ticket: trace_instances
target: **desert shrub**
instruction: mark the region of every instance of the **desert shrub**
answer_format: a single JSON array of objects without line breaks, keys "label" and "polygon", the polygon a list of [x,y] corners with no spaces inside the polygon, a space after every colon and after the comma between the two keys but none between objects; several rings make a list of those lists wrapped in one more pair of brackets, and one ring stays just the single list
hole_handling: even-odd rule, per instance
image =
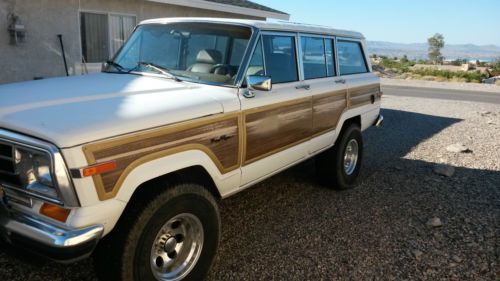
[{"label": "desert shrub", "polygon": [[392,69],[396,72],[401,73],[405,73],[410,71],[410,67],[414,66],[416,62],[406,59],[400,61],[394,60],[387,58],[382,58],[379,64],[381,66],[387,69]]},{"label": "desert shrub", "polygon": [[454,77],[449,81],[456,82],[465,83],[468,81],[464,78]]},{"label": "desert shrub", "polygon": [[411,74],[408,73],[404,73],[400,75],[396,78],[399,79],[406,79],[412,76],[411,75]]},{"label": "desert shrub", "polygon": [[424,76],[423,75],[422,80],[429,81],[435,81],[436,79],[436,77],[434,76]]},{"label": "desert shrub", "polygon": [[491,69],[490,73],[494,76],[500,76],[500,58],[498,59],[490,65]]},{"label": "desert shrub", "polygon": [[462,59],[457,59],[452,61],[451,60],[451,65],[458,66],[460,66],[468,62],[466,61],[468,60]]},{"label": "desert shrub", "polygon": [[415,73],[424,76],[428,76],[441,77],[445,78],[449,80],[453,78],[461,78],[465,79],[466,82],[472,82],[479,83],[487,76],[479,71],[469,72],[460,71],[456,72],[454,72],[446,70],[441,70],[429,68],[425,68],[423,69],[416,69],[412,71]]},{"label": "desert shrub", "polygon": [[490,72],[492,76],[500,76],[500,62],[499,64],[493,67]]}]

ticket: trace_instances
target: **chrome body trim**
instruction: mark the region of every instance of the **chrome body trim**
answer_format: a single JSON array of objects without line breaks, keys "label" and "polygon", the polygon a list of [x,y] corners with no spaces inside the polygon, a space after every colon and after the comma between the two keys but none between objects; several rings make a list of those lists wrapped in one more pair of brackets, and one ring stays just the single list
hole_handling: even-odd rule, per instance
[{"label": "chrome body trim", "polygon": [[270,77],[262,76],[247,76],[247,85],[250,90],[265,91],[271,91],[272,89],[272,80]]},{"label": "chrome body trim", "polygon": [[[52,198],[28,191],[17,187],[11,186],[7,184],[0,184],[0,187],[4,189],[7,197],[6,198],[7,204],[11,199],[15,199],[12,202],[19,203],[16,199],[15,197],[11,198],[10,199],[11,193],[9,192],[13,192],[15,194],[16,194],[24,196],[28,199],[32,198],[44,201],[48,203],[50,203],[58,205],[64,205],[64,203],[58,199]],[[32,203],[27,207],[32,207]]]},{"label": "chrome body trim", "polygon": [[[79,229],[70,229],[61,227],[11,209],[8,210],[0,203],[0,237],[8,242],[35,252],[42,255],[46,255],[46,252],[41,252],[37,249],[52,249],[49,251],[61,251],[71,253],[76,248],[86,245],[87,248],[74,254],[73,256],[65,258],[53,258],[57,261],[65,263],[72,262],[83,259],[90,256],[98,242],[102,237],[104,229],[103,225],[95,225]],[[31,241],[27,244],[19,244],[17,237],[21,237],[27,241]],[[47,254],[48,259],[53,257]]]},{"label": "chrome body trim", "polygon": [[9,233],[16,233],[34,240],[48,246],[59,248],[74,246],[93,240],[100,239],[102,235],[104,228],[101,224],[80,229],[67,229],[56,226],[43,221],[32,216],[15,211],[10,211],[4,215],[0,214],[0,228],[4,229]]},{"label": "chrome body trim", "polygon": [[383,115],[379,114],[377,118],[374,122],[373,126],[380,127],[383,125],[384,118]]}]

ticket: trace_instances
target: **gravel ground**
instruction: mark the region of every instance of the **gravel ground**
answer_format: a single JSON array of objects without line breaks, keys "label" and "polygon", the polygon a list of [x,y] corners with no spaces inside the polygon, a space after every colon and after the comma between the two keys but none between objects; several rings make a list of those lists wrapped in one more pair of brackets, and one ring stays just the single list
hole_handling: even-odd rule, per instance
[{"label": "gravel ground", "polygon": [[[369,129],[365,134],[365,157],[361,183],[357,188],[342,192],[333,191],[317,185],[314,179],[314,161],[309,161],[292,168],[224,201],[221,206],[223,225],[223,232],[220,250],[208,279],[214,280],[500,280],[500,106],[474,103],[385,96],[383,102],[386,123],[382,129]],[[95,280],[90,259],[74,265],[62,265],[23,256],[4,246],[0,250],[0,280]],[[464,153],[448,152],[447,146],[461,143],[467,148]],[[439,175],[434,172],[435,165],[445,163],[444,170],[454,174],[449,177]]]}]

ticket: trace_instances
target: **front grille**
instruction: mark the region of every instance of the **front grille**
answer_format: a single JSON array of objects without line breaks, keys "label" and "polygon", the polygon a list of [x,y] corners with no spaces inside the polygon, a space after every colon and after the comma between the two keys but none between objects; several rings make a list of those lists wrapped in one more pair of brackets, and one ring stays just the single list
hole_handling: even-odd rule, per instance
[{"label": "front grille", "polygon": [[7,184],[15,186],[21,186],[19,177],[16,172],[15,164],[14,159],[13,145],[7,144],[9,143],[0,142],[0,183]]}]

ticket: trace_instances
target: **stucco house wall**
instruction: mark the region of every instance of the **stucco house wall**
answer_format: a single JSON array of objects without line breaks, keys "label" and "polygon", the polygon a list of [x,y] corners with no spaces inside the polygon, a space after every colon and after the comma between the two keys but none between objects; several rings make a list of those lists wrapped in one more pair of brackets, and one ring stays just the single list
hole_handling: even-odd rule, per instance
[{"label": "stucco house wall", "polygon": [[[218,17],[235,18],[266,19],[251,16],[159,3],[142,0],[0,0],[0,83],[7,83],[34,79],[36,76],[45,78],[65,75],[65,71],[60,46],[57,35],[62,33],[70,74],[78,74],[82,55],[81,50],[80,28],[79,17],[81,11],[99,12],[136,15],[137,23],[145,19],[164,17]],[[9,45],[10,37],[8,31],[9,20],[7,16],[11,13],[15,13],[26,27],[27,33],[26,42],[18,45]]]}]

